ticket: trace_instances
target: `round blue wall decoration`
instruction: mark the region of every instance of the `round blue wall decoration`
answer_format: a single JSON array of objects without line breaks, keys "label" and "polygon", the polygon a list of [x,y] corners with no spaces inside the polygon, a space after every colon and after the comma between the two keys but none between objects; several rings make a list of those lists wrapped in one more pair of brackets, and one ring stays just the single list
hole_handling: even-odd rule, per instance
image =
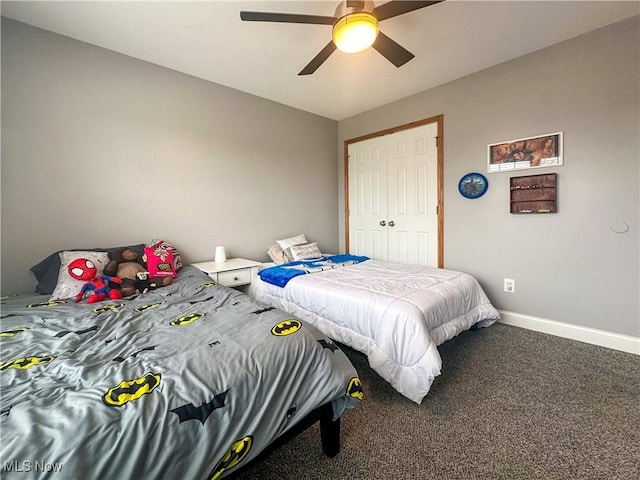
[{"label": "round blue wall decoration", "polygon": [[477,172],[473,172],[464,175],[459,181],[458,188],[460,194],[466,198],[473,199],[481,197],[488,190],[488,179],[483,175]]}]

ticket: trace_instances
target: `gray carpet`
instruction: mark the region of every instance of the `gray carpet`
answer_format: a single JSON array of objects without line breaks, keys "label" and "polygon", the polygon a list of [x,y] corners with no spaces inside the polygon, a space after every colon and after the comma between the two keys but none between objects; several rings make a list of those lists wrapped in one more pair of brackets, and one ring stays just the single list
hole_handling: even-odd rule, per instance
[{"label": "gray carpet", "polygon": [[420,406],[404,398],[372,371],[363,355],[344,347],[345,352],[353,362],[363,382],[365,397],[362,403],[343,417],[341,452],[331,460],[321,453],[319,427],[315,425],[240,474],[239,479],[541,479],[579,479],[636,480],[640,478],[640,356],[620,352],[501,324],[462,334],[439,347],[443,362],[443,371]]}]

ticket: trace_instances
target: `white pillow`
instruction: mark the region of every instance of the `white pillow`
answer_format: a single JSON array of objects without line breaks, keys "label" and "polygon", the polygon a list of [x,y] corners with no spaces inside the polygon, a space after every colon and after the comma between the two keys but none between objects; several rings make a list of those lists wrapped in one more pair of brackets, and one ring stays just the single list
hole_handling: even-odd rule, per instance
[{"label": "white pillow", "polygon": [[97,269],[97,275],[101,275],[109,260],[107,252],[83,251],[63,251],[59,253],[61,266],[59,271],[57,284],[50,298],[51,301],[61,299],[65,299],[74,297],[79,293],[86,282],[71,277],[68,272],[68,265],[74,260],[78,258],[85,258],[93,262]]},{"label": "white pillow", "polygon": [[281,247],[276,243],[270,247],[267,253],[271,260],[276,264],[281,264],[289,262]]},{"label": "white pillow", "polygon": [[281,248],[284,252],[288,248],[295,245],[299,245],[309,243],[304,234],[299,234],[299,235],[280,240],[276,240],[276,242]]},{"label": "white pillow", "polygon": [[291,246],[289,249],[290,254],[293,261],[303,260],[308,259],[321,257],[322,253],[318,247],[317,242],[307,243],[309,244]]},{"label": "white pillow", "polygon": [[305,244],[309,243],[304,234],[299,234],[299,235],[280,240],[276,240],[276,242],[280,247],[283,251],[288,261],[294,261],[290,254],[288,249],[293,246]]}]

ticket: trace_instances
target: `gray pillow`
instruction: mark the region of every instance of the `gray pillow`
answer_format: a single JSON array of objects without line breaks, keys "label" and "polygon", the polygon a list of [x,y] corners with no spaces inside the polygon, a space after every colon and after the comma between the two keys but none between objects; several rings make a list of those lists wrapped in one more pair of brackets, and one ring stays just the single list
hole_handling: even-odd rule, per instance
[{"label": "gray pillow", "polygon": [[[35,293],[42,294],[51,295],[56,286],[61,265],[59,253],[63,251],[58,251],[53,253],[29,269],[34,273],[38,282],[35,289]],[[128,248],[136,251],[142,256],[144,252],[144,244],[137,244],[124,247],[96,248],[90,249],[86,248],[74,249],[69,251],[102,251],[111,252],[123,248]]]}]

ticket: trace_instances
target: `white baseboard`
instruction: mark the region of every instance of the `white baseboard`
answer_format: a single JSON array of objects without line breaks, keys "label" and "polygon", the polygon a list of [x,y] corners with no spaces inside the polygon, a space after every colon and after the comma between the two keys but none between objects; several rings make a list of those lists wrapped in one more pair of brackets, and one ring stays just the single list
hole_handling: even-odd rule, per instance
[{"label": "white baseboard", "polygon": [[640,355],[640,338],[591,328],[574,325],[518,313],[500,310],[501,319],[498,321],[501,323],[566,338],[630,353]]}]

